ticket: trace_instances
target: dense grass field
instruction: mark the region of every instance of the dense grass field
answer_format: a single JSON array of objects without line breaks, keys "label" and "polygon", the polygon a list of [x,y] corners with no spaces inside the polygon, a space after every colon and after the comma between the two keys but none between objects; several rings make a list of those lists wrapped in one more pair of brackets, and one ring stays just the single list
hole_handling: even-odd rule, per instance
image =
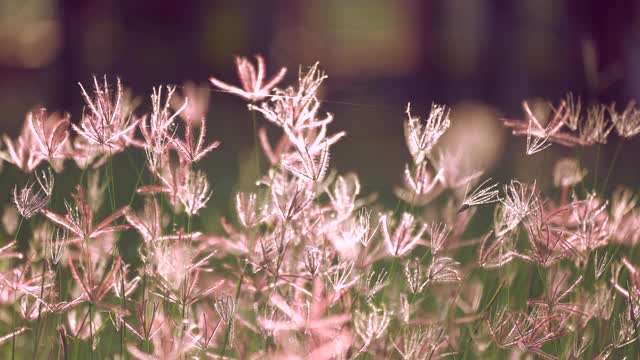
[{"label": "dense grass field", "polygon": [[[317,93],[326,77],[318,64],[301,67],[296,80],[285,83],[286,68],[269,73],[262,57],[237,58],[238,86],[212,76],[209,88],[163,86],[152,89],[150,100],[139,103],[126,88],[126,79],[99,77],[77,89],[87,105],[75,118],[37,108],[27,114],[20,135],[2,138],[2,220],[0,258],[0,351],[2,359],[191,359],[195,358],[268,359],[507,359],[637,359],[640,352],[640,274],[638,189],[618,186],[611,175],[617,163],[586,163],[584,153],[616,141],[616,154],[640,132],[640,108],[587,103],[572,95],[542,105],[523,102],[522,119],[494,119],[518,137],[526,158],[542,156],[554,179],[498,181],[438,142],[451,126],[449,106],[434,104],[430,109],[400,108],[408,153],[404,173],[397,174],[396,200],[390,204],[363,187],[357,173],[337,173],[331,165],[334,144],[351,140],[331,114],[324,112]],[[202,166],[227,140],[209,138],[214,123],[205,117],[209,90],[217,88],[216,96],[238,96],[247,102],[249,115],[236,121],[253,121],[255,150],[246,166],[256,167],[252,187],[231,195],[234,212],[206,212],[211,197],[219,196]],[[574,155],[561,158],[549,157],[550,147],[561,147]]]}]

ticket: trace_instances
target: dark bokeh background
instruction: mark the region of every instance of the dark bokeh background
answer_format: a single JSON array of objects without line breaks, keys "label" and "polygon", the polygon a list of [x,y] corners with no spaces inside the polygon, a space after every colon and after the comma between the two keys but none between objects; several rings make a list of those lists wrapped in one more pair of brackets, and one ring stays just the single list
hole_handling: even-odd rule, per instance
[{"label": "dark bokeh background", "polygon": [[[485,157],[478,160],[470,155],[470,160],[491,169],[501,180],[512,177],[549,182],[553,157],[575,153],[556,146],[542,154],[524,159],[524,138],[512,138],[499,124],[499,117],[520,118],[522,99],[541,98],[556,101],[569,91],[582,96],[585,102],[616,102],[623,105],[640,94],[640,5],[639,1],[483,0],[415,1],[403,0],[252,1],[90,0],[0,0],[0,131],[15,137],[28,110],[38,104],[54,111],[70,111],[76,122],[83,106],[77,82],[89,83],[92,75],[117,75],[145,101],[139,110],[146,110],[151,87],[162,84],[182,84],[186,79],[204,83],[212,75],[237,84],[233,59],[234,55],[264,54],[271,73],[280,66],[288,66],[287,82],[294,82],[299,64],[306,66],[318,61],[330,76],[323,89],[324,109],[335,114],[333,131],[346,130],[350,136],[334,147],[331,165],[341,171],[356,170],[367,188],[389,195],[391,186],[399,184],[407,153],[402,135],[402,122],[407,101],[412,101],[414,113],[425,114],[433,101],[453,107],[452,144],[462,144]],[[212,91],[209,119],[209,137],[221,140],[223,145],[205,160],[221,202],[227,203],[229,193],[242,175],[243,163],[252,158],[253,125],[242,101],[226,94]],[[639,185],[638,141],[624,144],[613,173],[617,183]],[[599,160],[600,174],[612,158],[618,139],[612,136],[609,144],[597,150],[580,151],[580,157]]]}]

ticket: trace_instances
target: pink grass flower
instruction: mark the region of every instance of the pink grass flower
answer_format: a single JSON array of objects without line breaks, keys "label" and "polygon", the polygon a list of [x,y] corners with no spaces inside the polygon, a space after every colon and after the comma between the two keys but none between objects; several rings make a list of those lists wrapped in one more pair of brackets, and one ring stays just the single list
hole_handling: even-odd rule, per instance
[{"label": "pink grass flower", "polygon": [[144,240],[145,242],[149,243],[157,240],[160,241],[164,240],[163,234],[162,217],[162,213],[160,208],[156,199],[151,197],[147,197],[142,211],[137,212],[133,211],[128,211],[125,215],[126,220],[131,226],[137,230]]},{"label": "pink grass flower", "polygon": [[437,143],[439,139],[450,126],[449,111],[445,106],[434,104],[433,103],[429,115],[423,124],[419,117],[412,117],[410,109],[410,102],[407,106],[406,113],[408,118],[404,124],[405,137],[407,146],[415,164],[422,163],[430,154],[432,149]]},{"label": "pink grass flower", "polygon": [[422,206],[428,203],[441,193],[441,187],[443,179],[444,169],[441,169],[434,175],[428,163],[425,161],[411,167],[410,164],[406,164],[403,179],[404,187],[394,189],[395,194],[401,199],[406,202],[413,205]]},{"label": "pink grass flower", "polygon": [[90,143],[103,147],[103,151],[110,151],[117,152],[121,151],[133,141],[133,132],[139,120],[133,119],[131,105],[129,101],[125,96],[120,80],[116,79],[116,86],[115,91],[110,88],[105,75],[102,86],[98,81],[97,77],[94,77],[94,92],[93,97],[89,95],[83,86],[79,84],[85,101],[89,111],[83,115],[79,126],[72,124],[73,129]]},{"label": "pink grass flower", "polygon": [[220,325],[224,325],[222,319],[218,319],[217,321],[212,321],[212,317],[207,315],[207,309],[201,309],[202,313],[198,320],[191,329],[187,332],[187,336],[196,341],[196,347],[201,350],[205,351],[216,346],[217,335],[221,335],[223,331],[217,331],[224,329]]},{"label": "pink grass flower", "polygon": [[170,103],[173,98],[175,87],[167,86],[165,100],[163,104],[162,99],[162,87],[154,88],[151,96],[152,112],[147,116],[143,116],[140,120],[138,126],[143,137],[143,143],[141,144],[144,148],[150,168],[154,170],[164,161],[174,137],[176,125],[174,121],[176,117],[183,112],[188,103],[188,98],[180,105],[172,115],[170,108]]},{"label": "pink grass flower", "polygon": [[210,77],[209,80],[213,85],[223,90],[239,96],[251,102],[259,101],[267,97],[272,89],[283,79],[287,71],[284,67],[279,70],[278,73],[269,80],[265,79],[266,68],[264,58],[256,54],[255,58],[257,62],[257,72],[255,67],[246,57],[236,57],[236,62],[238,74],[242,88],[231,85],[221,81],[214,77]]},{"label": "pink grass flower", "polygon": [[20,134],[14,141],[5,134],[3,134],[3,141],[6,148],[0,151],[0,158],[15,165],[22,171],[28,173],[32,173],[43,160],[42,154],[39,150],[39,144],[35,134],[31,129],[30,125],[29,114],[24,124]]},{"label": "pink grass flower", "polygon": [[85,300],[97,304],[101,303],[107,294],[112,288],[116,278],[116,274],[120,268],[122,261],[121,257],[116,258],[109,271],[103,274],[100,280],[99,275],[100,265],[93,262],[90,256],[81,257],[83,273],[79,272],[74,263],[72,257],[69,257],[68,262],[71,273],[76,283],[82,290]]},{"label": "pink grass flower", "polygon": [[504,311],[499,314],[495,320],[487,322],[491,336],[496,344],[500,347],[505,348],[513,348],[530,352],[546,360],[553,360],[558,359],[554,356],[550,355],[542,350],[542,346],[546,343],[560,337],[564,334],[564,325],[567,318],[559,316],[545,316],[535,308],[529,314],[523,313],[513,313]]},{"label": "pink grass flower", "polygon": [[36,179],[39,189],[35,189],[35,182],[26,185],[18,191],[17,185],[12,191],[13,201],[18,211],[27,220],[42,210],[49,202],[53,193],[54,181],[54,177],[49,169],[47,174],[44,171],[40,174],[36,174]]},{"label": "pink grass flower", "polygon": [[70,120],[70,115],[66,113],[62,115],[58,114],[47,115],[46,109],[40,109],[29,113],[28,118],[30,127],[38,146],[38,151],[43,159],[47,159],[57,172],[62,170],[62,160],[70,155],[68,139],[69,137]]},{"label": "pink grass flower", "polygon": [[112,225],[112,223],[127,212],[129,208],[128,206],[122,207],[96,225],[94,225],[94,212],[87,200],[84,189],[80,186],[76,186],[77,193],[72,195],[74,203],[65,202],[65,206],[67,210],[67,214],[63,216],[43,208],[43,213],[53,222],[77,236],[76,240],[94,239],[102,235],[116,232],[127,229],[128,225]]},{"label": "pink grass flower", "polygon": [[201,275],[211,270],[207,267],[208,261],[215,255],[215,251],[200,257],[200,251],[191,247],[190,234],[181,234],[180,239],[158,244],[154,246],[151,260],[154,276],[158,283],[158,296],[170,302],[183,306],[189,306],[205,298],[223,285],[224,280],[213,281],[202,288]]},{"label": "pink grass flower", "polygon": [[198,170],[193,170],[189,168],[183,175],[177,191],[177,196],[184,207],[185,212],[190,215],[194,215],[198,213],[199,210],[205,207],[213,192],[210,188],[209,182],[205,174]]},{"label": "pink grass flower", "polygon": [[200,126],[201,121],[206,118],[208,112],[210,99],[211,90],[206,83],[199,85],[187,80],[182,87],[182,92],[183,96],[176,94],[170,99],[170,103],[173,110],[178,113],[181,119],[186,120],[191,119],[196,127]]},{"label": "pink grass flower", "polygon": [[389,217],[386,215],[381,218],[382,232],[385,244],[390,255],[396,257],[400,257],[408,253],[418,244],[428,227],[424,224],[417,224],[415,219],[410,213],[404,213],[399,223],[396,227],[393,233],[390,232]]},{"label": "pink grass flower", "polygon": [[567,284],[569,273],[558,270],[552,270],[547,278],[548,285],[545,295],[540,299],[530,299],[527,303],[531,306],[535,306],[547,312],[549,316],[558,315],[574,315],[588,318],[590,315],[582,305],[563,302],[576,288],[581,282],[583,278],[580,276],[571,283]]},{"label": "pink grass flower", "polygon": [[287,129],[295,133],[299,133],[305,130],[324,127],[333,121],[333,115],[328,114],[320,120],[317,113],[320,107],[320,102],[317,98],[317,93],[320,86],[326,76],[318,67],[319,63],[315,63],[304,75],[300,69],[298,80],[298,88],[290,87],[284,90],[276,90],[269,100],[258,106],[250,104],[249,109],[253,111],[258,111],[263,115],[265,119],[286,130]]},{"label": "pink grass flower", "polygon": [[[144,300],[141,302],[135,304],[135,318],[136,322],[135,326],[131,321],[124,321],[124,324],[128,330],[141,340],[145,340],[148,341],[154,338],[165,324],[167,320],[163,316],[160,310],[160,302],[154,302],[150,304],[150,300]],[[150,311],[149,309],[149,305],[151,305]]]},{"label": "pink grass flower", "polygon": [[240,192],[236,194],[235,208],[238,219],[241,225],[247,228],[252,228],[254,227],[263,221],[268,217],[264,208],[258,205],[257,195],[254,193],[248,193]]},{"label": "pink grass flower", "polygon": [[328,143],[325,141],[323,148],[316,153],[312,153],[307,145],[298,139],[294,144],[298,155],[288,156],[282,163],[282,167],[297,177],[310,182],[317,182],[323,179],[329,165],[329,150]]},{"label": "pink grass flower", "polygon": [[193,131],[194,125],[192,119],[189,118],[184,121],[185,127],[185,139],[173,138],[172,141],[174,147],[183,161],[191,163],[195,163],[199,161],[210,152],[220,146],[220,141],[215,141],[205,147],[204,140],[206,133],[206,121],[201,121],[200,131],[197,140],[194,139]]},{"label": "pink grass flower", "polygon": [[174,207],[174,211],[177,213],[183,210],[190,215],[195,215],[201,209],[205,207],[213,192],[210,188],[209,182],[205,173],[200,170],[192,168],[189,163],[182,161],[177,165],[172,163],[168,161],[163,161],[158,168],[154,169],[154,174],[159,181],[160,185],[149,185],[143,186],[137,189],[137,193],[150,194],[164,193],[168,195],[170,203]]},{"label": "pink grass flower", "polygon": [[[544,124],[530,108],[528,103],[525,100],[522,105],[529,120],[503,120],[506,127],[511,128],[514,135],[525,135],[527,138],[527,155],[532,155],[549,147],[551,142],[559,144],[568,147],[573,147],[577,145],[585,145],[589,144],[589,140],[585,140],[583,136],[561,131],[563,127],[575,124],[576,129],[580,121],[580,115],[575,112],[577,109],[563,100],[557,108],[549,106],[553,116]],[[589,131],[588,137],[592,136],[590,134],[597,130],[593,121],[587,123],[594,129]]]},{"label": "pink grass flower", "polygon": [[13,303],[19,298],[23,296],[30,296],[37,299],[41,298],[38,294],[53,286],[51,279],[50,273],[43,272],[37,276],[33,274],[33,264],[36,254],[31,254],[21,266],[8,270],[0,272],[0,303],[9,304]]}]

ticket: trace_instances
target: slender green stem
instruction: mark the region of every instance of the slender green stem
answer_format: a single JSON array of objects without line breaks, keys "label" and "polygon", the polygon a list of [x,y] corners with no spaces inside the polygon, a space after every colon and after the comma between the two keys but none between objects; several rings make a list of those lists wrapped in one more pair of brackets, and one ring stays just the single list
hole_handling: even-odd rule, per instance
[{"label": "slender green stem", "polygon": [[260,159],[259,144],[259,138],[257,130],[257,123],[256,118],[255,111],[251,111],[253,127],[255,152],[256,170],[256,177],[259,178],[261,173]]},{"label": "slender green stem", "polygon": [[482,313],[487,312],[493,303],[494,303],[503,287],[504,287],[505,283],[504,281],[501,281],[497,289],[492,297],[484,308],[481,312]]},{"label": "slender green stem", "polygon": [[[24,219],[22,216],[19,221],[15,236],[16,243],[17,243],[19,234],[22,227],[22,226]],[[15,353],[16,337],[15,332],[12,337],[12,360],[15,360]],[[15,330],[16,326],[16,314],[14,310],[12,313],[12,329]],[[17,304],[17,291],[14,291],[14,304]]]},{"label": "slender green stem", "polygon": [[[248,269],[249,268],[248,263],[245,258],[243,270],[240,278],[236,287],[235,295],[234,299],[234,303],[237,304],[238,302],[241,291],[241,286]],[[224,357],[229,339],[232,326],[232,320],[230,320],[227,325],[227,327],[223,343],[222,354],[221,356]]]},{"label": "slender green stem", "polygon": [[236,304],[239,299],[241,288],[242,283],[249,267],[249,265],[246,259],[245,258],[244,264],[243,271],[236,287],[235,295],[235,299],[234,300]]},{"label": "slender green stem", "polygon": [[93,323],[93,303],[89,301],[89,319],[90,339],[89,349],[90,355],[90,359],[93,359],[93,346],[94,342]]},{"label": "slender green stem", "polygon": [[116,193],[113,172],[113,156],[114,155],[110,154],[107,165],[108,177],[107,176],[108,184],[108,191],[110,200],[111,210],[114,211],[116,210],[116,204],[115,195]]},{"label": "slender green stem", "polygon": [[613,158],[610,162],[604,182],[602,190],[602,192],[606,191],[609,179],[612,173],[613,169],[614,166],[616,162],[622,147],[623,141],[621,138],[617,143]]},{"label": "slender green stem", "polygon": [[[13,322],[12,328],[14,331],[14,333],[12,337],[12,360],[15,360],[15,350],[16,336],[15,332],[16,326],[16,319],[15,312],[14,310],[12,317],[13,317],[12,324]],[[17,292],[14,292],[14,303],[17,303]]]},{"label": "slender green stem", "polygon": [[[184,299],[183,303],[182,316],[183,320],[186,320],[186,305],[187,307],[186,301],[187,293],[187,289],[186,276],[184,286],[185,286],[184,293]],[[192,237],[191,233],[192,229],[192,215],[188,213],[187,220],[187,230],[188,236]],[[186,268],[185,271],[186,273]]]},{"label": "slender green stem", "polygon": [[597,189],[598,181],[599,166],[600,154],[600,146],[596,146],[596,157],[594,175],[594,185],[593,190]]},{"label": "slender green stem", "polygon": [[221,354],[221,358],[225,358],[224,357],[226,353],[226,350],[230,335],[232,324],[232,323],[233,322],[229,321],[226,328],[225,335],[223,343],[222,353]]},{"label": "slender green stem", "polygon": [[[120,326],[120,359],[127,359],[124,351],[124,346],[126,334],[126,329],[124,326],[124,321],[125,320],[121,319]],[[125,274],[121,266],[120,270],[121,274],[121,282],[120,287],[121,285],[122,307],[124,311],[126,308],[126,301],[124,281]]]},{"label": "slender green stem", "polygon": [[[42,303],[38,301],[38,313],[35,331],[34,341],[33,358],[37,360],[37,356],[39,343],[40,327]],[[44,285],[45,273],[47,262],[45,261],[43,265],[42,272],[41,271],[40,297],[42,300],[44,293]]]},{"label": "slender green stem", "polygon": [[[388,277],[390,281],[394,281],[396,274],[396,268],[398,267],[399,263],[400,262],[399,257],[394,257],[390,268]],[[383,290],[382,295],[383,297],[386,296],[387,290],[390,287],[388,286]]]}]

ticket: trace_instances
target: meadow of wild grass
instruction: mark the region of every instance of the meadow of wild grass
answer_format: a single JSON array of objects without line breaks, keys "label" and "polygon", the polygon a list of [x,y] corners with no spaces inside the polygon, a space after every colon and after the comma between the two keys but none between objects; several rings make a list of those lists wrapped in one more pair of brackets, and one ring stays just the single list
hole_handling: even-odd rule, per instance
[{"label": "meadow of wild grass", "polygon": [[[15,139],[4,135],[0,155],[4,161],[1,185],[14,190],[3,205],[0,256],[0,353],[6,359],[191,359],[195,358],[352,359],[358,358],[423,359],[453,358],[636,359],[640,350],[640,275],[636,242],[640,240],[639,190],[615,185],[609,180],[614,161],[600,174],[581,158],[582,151],[616,138],[619,144],[640,134],[640,109],[632,103],[622,108],[607,104],[585,104],[572,94],[541,109],[523,101],[522,120],[497,120],[522,140],[522,150],[527,156],[549,151],[549,146],[570,148],[576,156],[552,159],[553,188],[514,179],[500,184],[479,170],[461,166],[462,156],[438,143],[451,124],[449,107],[435,104],[429,109],[401,108],[408,155],[404,174],[398,174],[397,205],[390,207],[363,191],[357,173],[339,174],[331,168],[332,145],[350,139],[330,113],[324,113],[317,92],[326,77],[318,64],[301,68],[295,82],[282,86],[287,69],[269,75],[262,57],[236,59],[240,85],[233,85],[212,76],[209,83],[227,96],[240,96],[247,104],[253,123],[258,177],[252,190],[236,194],[234,214],[204,218],[201,213],[215,192],[200,164],[226,142],[208,139],[207,131],[215,125],[205,117],[208,88],[161,86],[151,90],[151,108],[142,108],[118,78],[96,77],[93,84],[80,84],[79,93],[87,105],[76,123],[68,115],[35,109],[27,114],[21,133]],[[219,224],[221,232],[206,233],[204,223]],[[472,223],[482,232],[469,231]]]}]

